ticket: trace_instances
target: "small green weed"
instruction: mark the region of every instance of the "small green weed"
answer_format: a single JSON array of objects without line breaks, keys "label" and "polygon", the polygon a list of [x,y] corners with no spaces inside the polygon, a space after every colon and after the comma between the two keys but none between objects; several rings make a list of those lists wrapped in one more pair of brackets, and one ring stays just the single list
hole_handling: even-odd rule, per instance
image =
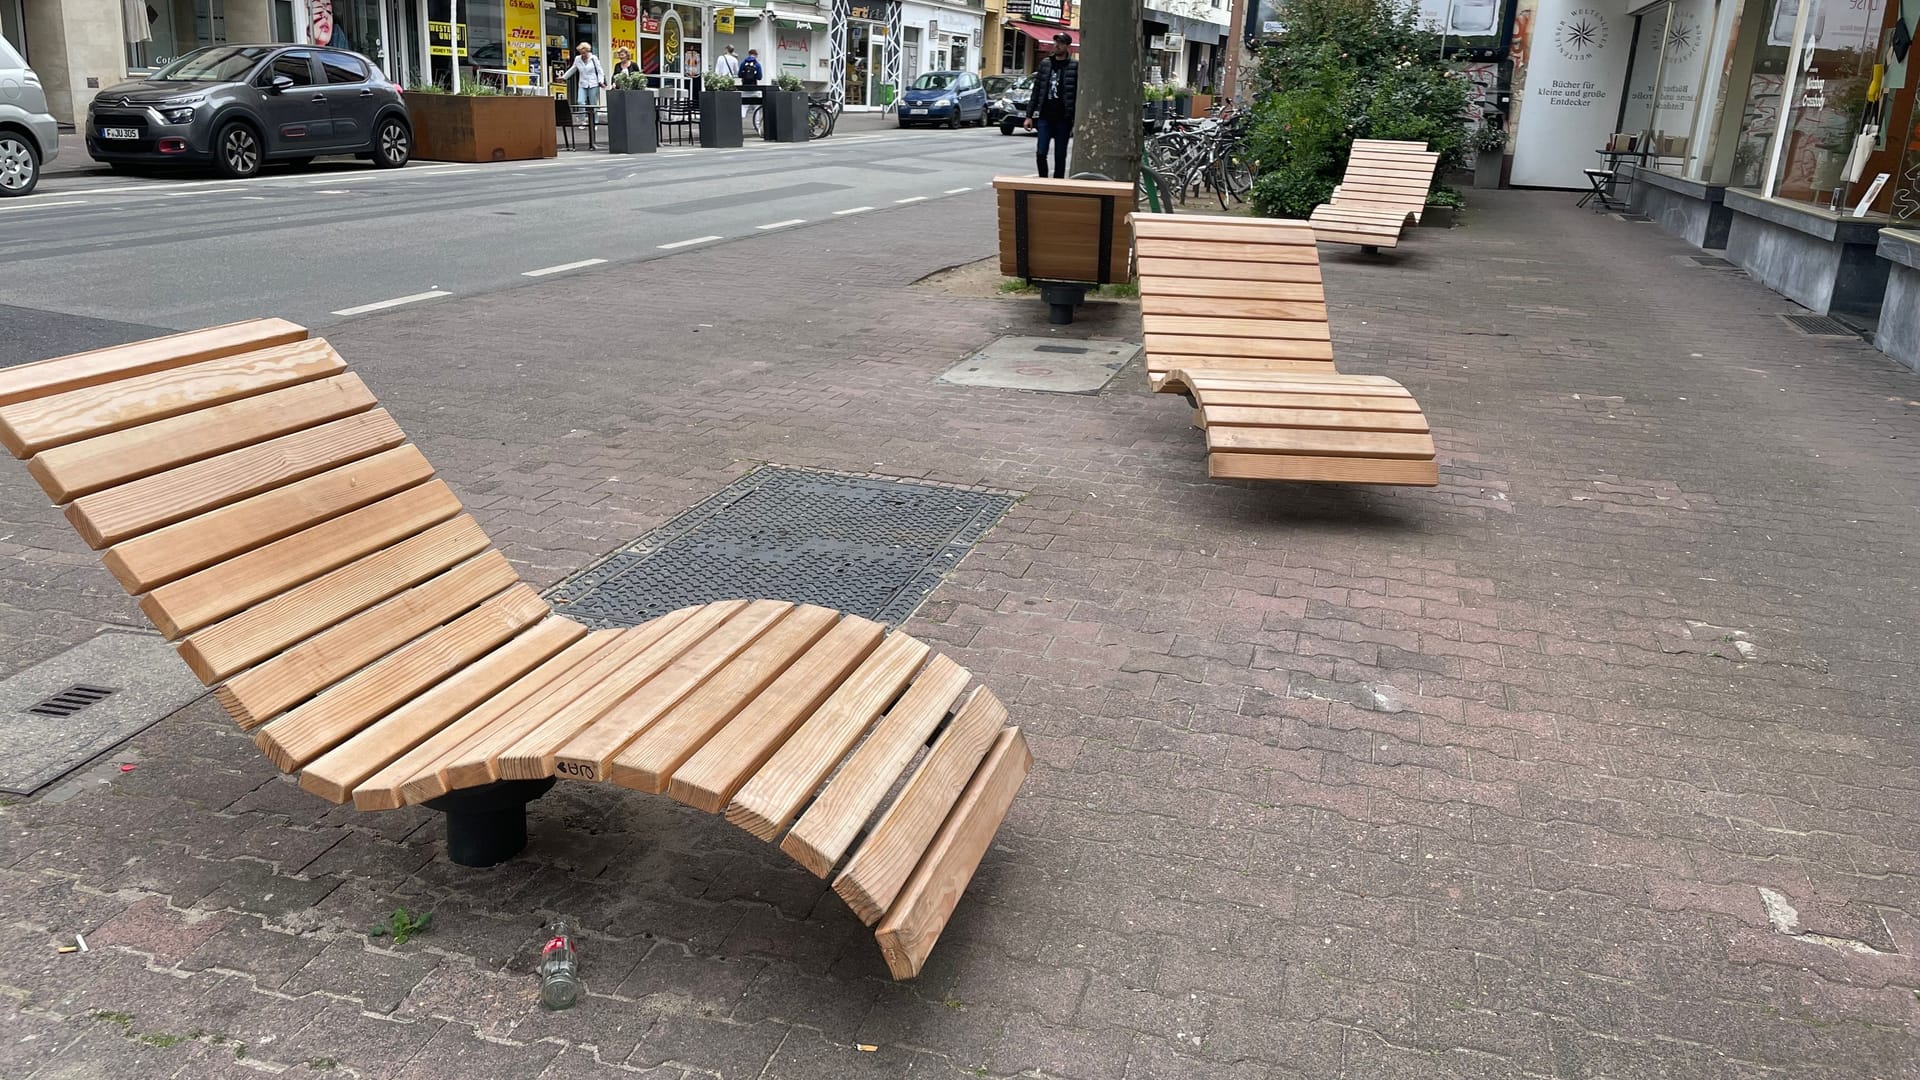
[{"label": "small green weed", "polygon": [[142,1034],[138,1041],[147,1045],[163,1049],[170,1048],[186,1040],[183,1036],[167,1034]]},{"label": "small green weed", "polygon": [[1025,280],[1018,278],[1005,278],[999,284],[998,291],[1004,294],[1017,294],[1035,291],[1035,287]]},{"label": "small green weed", "polygon": [[1139,295],[1139,287],[1137,281],[1130,281],[1101,286],[1096,294],[1102,298],[1123,299],[1137,299]]},{"label": "small green weed", "polygon": [[395,945],[402,945],[411,937],[423,933],[430,927],[432,912],[424,912],[417,915],[411,914],[404,908],[397,908],[384,924],[377,925],[370,929],[369,936],[375,938],[390,937]]}]

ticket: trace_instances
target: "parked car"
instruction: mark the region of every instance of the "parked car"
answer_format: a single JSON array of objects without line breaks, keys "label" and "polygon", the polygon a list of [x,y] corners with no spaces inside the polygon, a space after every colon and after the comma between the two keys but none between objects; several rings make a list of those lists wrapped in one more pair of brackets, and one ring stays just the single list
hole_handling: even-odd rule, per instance
[{"label": "parked car", "polygon": [[237,178],[255,175],[266,161],[305,163],[322,154],[354,154],[391,169],[406,165],[412,149],[411,121],[400,91],[364,56],[335,48],[262,44],[224,44],[195,50],[142,79],[120,83],[100,91],[89,106],[84,138],[91,157],[119,168],[143,164],[210,163],[220,175]]},{"label": "parked car", "polygon": [[0,197],[26,196],[37,187],[42,165],[56,156],[59,148],[57,122],[48,112],[44,92],[38,77],[6,39],[0,37]]},{"label": "parked car", "polygon": [[1002,134],[1009,136],[1022,129],[1031,95],[1033,82],[1032,76],[1026,76],[1014,83],[996,104],[990,120],[998,125]]},{"label": "parked car", "polygon": [[905,93],[898,107],[900,127],[905,128],[920,122],[943,123],[950,129],[968,123],[984,126],[987,122],[987,94],[977,73],[958,71],[939,71],[922,74]]}]

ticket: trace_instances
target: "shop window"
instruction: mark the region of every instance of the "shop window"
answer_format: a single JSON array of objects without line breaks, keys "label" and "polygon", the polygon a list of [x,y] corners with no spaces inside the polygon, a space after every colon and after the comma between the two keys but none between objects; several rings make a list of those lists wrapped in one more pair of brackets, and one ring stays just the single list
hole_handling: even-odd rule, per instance
[{"label": "shop window", "polygon": [[162,66],[198,48],[226,42],[223,0],[129,0],[121,5],[128,52],[128,65],[131,70],[149,70]]},{"label": "shop window", "polygon": [[1654,154],[1654,164],[1675,171],[1685,171],[1696,157],[1695,130],[1701,87],[1708,74],[1709,40],[1714,31],[1716,10],[1713,0],[1666,0],[1635,12],[1633,47],[1618,131],[1638,135]]}]

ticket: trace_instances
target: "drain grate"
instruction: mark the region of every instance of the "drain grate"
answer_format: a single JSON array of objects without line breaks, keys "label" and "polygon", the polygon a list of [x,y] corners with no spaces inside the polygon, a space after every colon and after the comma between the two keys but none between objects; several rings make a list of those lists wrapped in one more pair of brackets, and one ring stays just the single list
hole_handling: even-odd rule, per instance
[{"label": "drain grate", "polygon": [[1828,316],[1816,315],[1783,315],[1782,317],[1791,325],[1805,334],[1817,336],[1856,336],[1855,332],[1844,324]]},{"label": "drain grate", "polygon": [[768,598],[816,604],[896,625],[912,614],[941,579],[1017,501],[1011,494],[890,479],[835,474],[783,466],[764,466],[728,486],[711,498],[554,588],[550,598],[557,610],[597,628],[631,625],[681,607],[731,598]]},{"label": "drain grate", "polygon": [[1736,264],[1722,257],[1706,255],[1696,255],[1690,257],[1693,262],[1703,267],[1719,269],[1734,269]]},{"label": "drain grate", "polygon": [[89,684],[75,684],[29,707],[25,711],[34,714],[53,717],[70,717],[118,692],[118,688],[102,687]]}]

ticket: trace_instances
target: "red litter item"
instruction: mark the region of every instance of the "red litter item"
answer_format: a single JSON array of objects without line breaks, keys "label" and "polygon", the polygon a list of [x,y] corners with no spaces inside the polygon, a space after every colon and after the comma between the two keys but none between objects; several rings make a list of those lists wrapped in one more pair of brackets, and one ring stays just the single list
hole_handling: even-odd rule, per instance
[{"label": "red litter item", "polygon": [[137,766],[133,763],[123,763],[119,765],[119,771],[122,773],[133,771]]}]

